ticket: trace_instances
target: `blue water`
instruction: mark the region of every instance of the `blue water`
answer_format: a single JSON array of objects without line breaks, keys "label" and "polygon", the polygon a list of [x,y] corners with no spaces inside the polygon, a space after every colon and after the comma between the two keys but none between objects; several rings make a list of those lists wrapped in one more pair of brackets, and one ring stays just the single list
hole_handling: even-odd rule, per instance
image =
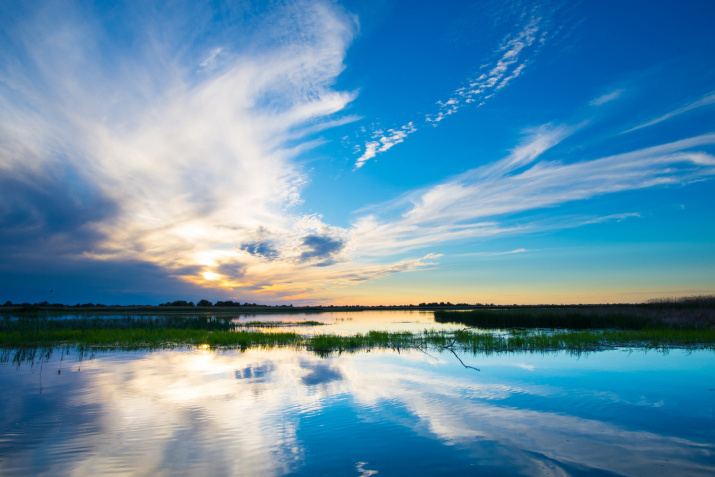
[{"label": "blue water", "polygon": [[145,352],[106,352],[80,358],[72,349],[67,356],[56,349],[46,361],[0,364],[0,399],[4,406],[0,423],[0,475],[93,475],[115,473],[142,475],[453,475],[713,475],[715,463],[715,353],[706,351],[636,352],[613,350],[575,356],[566,353],[483,355],[459,354],[464,363],[479,370],[464,367],[450,352],[439,353],[376,351],[320,357],[305,350],[236,351],[184,350]]}]

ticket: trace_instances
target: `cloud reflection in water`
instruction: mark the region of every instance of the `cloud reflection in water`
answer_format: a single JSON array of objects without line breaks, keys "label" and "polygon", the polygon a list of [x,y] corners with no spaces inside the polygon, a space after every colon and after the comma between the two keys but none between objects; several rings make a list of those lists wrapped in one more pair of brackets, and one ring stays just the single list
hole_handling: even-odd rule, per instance
[{"label": "cloud reflection in water", "polygon": [[[52,473],[93,475],[119,471],[140,474],[278,475],[311,472],[310,464],[325,459],[331,471],[354,475],[358,464],[367,462],[366,468],[387,474],[391,465],[407,470],[424,466],[449,473],[479,468],[487,472],[517,475],[595,473],[670,475],[705,474],[714,470],[715,445],[708,432],[715,420],[702,377],[713,379],[715,353],[628,356],[615,350],[578,359],[561,354],[463,357],[483,371],[464,368],[449,354],[373,352],[324,358],[292,350],[216,352],[201,350],[100,354],[94,360],[66,365],[61,376],[52,372],[60,357],[46,363],[42,398],[53,405],[38,405],[37,368],[1,366],[2,380],[15,385],[0,394],[17,415],[38,415],[33,429],[17,429],[11,420],[3,419],[0,471],[5,476],[51,469]],[[60,418],[61,439],[39,430]],[[676,379],[681,390],[662,389],[655,373],[664,381]],[[360,458],[340,454],[343,445]]]}]

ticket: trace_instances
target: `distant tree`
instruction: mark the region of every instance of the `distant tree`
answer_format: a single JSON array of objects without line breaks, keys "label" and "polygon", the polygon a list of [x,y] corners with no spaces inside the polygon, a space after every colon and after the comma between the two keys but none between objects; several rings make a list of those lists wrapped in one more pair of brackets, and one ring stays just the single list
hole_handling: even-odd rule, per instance
[{"label": "distant tree", "polygon": [[186,307],[190,307],[194,306],[194,302],[188,302],[184,300],[178,300],[176,301],[163,303],[158,306],[167,306]]},{"label": "distant tree", "polygon": [[8,307],[12,306],[12,302],[9,300],[5,302],[3,306],[6,307]]},{"label": "distant tree", "polygon": [[204,307],[208,307],[212,306],[212,302],[211,302],[207,300],[203,299],[199,301],[196,306]]}]

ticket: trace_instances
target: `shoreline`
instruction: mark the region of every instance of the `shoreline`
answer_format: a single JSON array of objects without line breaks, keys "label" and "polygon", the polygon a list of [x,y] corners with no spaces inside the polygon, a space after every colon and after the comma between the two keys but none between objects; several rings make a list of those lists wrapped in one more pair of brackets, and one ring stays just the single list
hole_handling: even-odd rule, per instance
[{"label": "shoreline", "polygon": [[715,309],[715,302],[659,302],[655,303],[621,303],[599,304],[548,304],[504,305],[484,304],[406,305],[377,305],[373,306],[351,305],[342,306],[332,305],[299,306],[277,305],[215,306],[178,306],[156,305],[104,305],[86,306],[49,304],[24,304],[0,305],[0,314],[30,314],[34,313],[71,314],[122,314],[126,312],[159,314],[186,313],[192,312],[206,314],[249,313],[272,313],[341,312],[376,311],[404,311],[408,310],[429,311],[494,310],[523,310],[546,309],[566,310],[570,309],[585,310],[606,309],[610,310],[625,309],[629,310],[638,309],[650,310],[657,309]]}]

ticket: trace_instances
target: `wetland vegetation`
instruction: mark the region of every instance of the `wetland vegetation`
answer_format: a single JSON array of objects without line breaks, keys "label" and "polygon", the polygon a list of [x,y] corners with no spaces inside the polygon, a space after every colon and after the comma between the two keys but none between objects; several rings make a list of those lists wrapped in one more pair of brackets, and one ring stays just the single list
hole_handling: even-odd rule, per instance
[{"label": "wetland vegetation", "polygon": [[476,309],[465,311],[457,311],[439,310],[435,311],[435,321],[439,323],[457,323],[473,327],[488,328],[532,328],[581,330],[596,329],[627,329],[631,330],[652,329],[681,329],[704,330],[715,328],[715,302],[711,304],[703,303],[699,306],[673,306],[661,305],[625,306],[613,305],[609,306],[571,307],[531,307]]},{"label": "wetland vegetation", "polygon": [[[458,311],[439,310],[434,312],[436,323],[456,323],[466,325],[464,329],[425,329],[421,332],[372,330],[346,335],[316,332],[317,327],[326,323],[318,321],[238,321],[229,316],[197,314],[183,314],[108,316],[80,315],[60,317],[41,313],[7,314],[0,319],[0,347],[7,349],[69,347],[84,349],[154,349],[184,347],[236,348],[240,349],[284,347],[306,348],[321,353],[376,349],[454,349],[476,352],[551,351],[556,350],[583,351],[622,347],[661,349],[680,347],[695,349],[715,349],[715,297],[709,296],[683,300],[659,301],[636,306],[628,305],[561,307],[499,307]],[[301,333],[309,326],[309,333]]]}]

